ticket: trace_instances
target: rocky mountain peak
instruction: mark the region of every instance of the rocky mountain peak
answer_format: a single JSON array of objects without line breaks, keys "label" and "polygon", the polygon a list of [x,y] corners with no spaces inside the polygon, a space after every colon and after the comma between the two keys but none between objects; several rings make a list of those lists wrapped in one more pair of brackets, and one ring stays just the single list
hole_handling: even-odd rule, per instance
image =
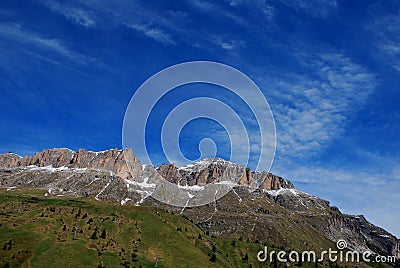
[{"label": "rocky mountain peak", "polygon": [[[66,148],[54,148],[52,149],[46,149],[31,156],[22,157],[13,153],[9,153],[0,155],[0,169],[13,168],[25,168],[29,166],[61,168],[61,167],[72,168],[86,168],[90,169],[108,171],[124,179],[129,177],[138,178],[142,176],[142,172],[143,166],[133,153],[131,149],[126,149],[120,150],[116,148],[98,152],[94,152],[79,148],[76,152]],[[175,164],[163,164],[156,170],[163,178],[172,183],[183,186],[202,186],[211,183],[226,181],[253,188],[260,188],[266,190],[276,190],[282,188],[294,188],[292,183],[282,178],[267,172],[253,172],[248,168],[221,158],[206,158],[178,168]]]},{"label": "rocky mountain peak", "polygon": [[18,155],[11,153],[8,153],[0,155],[0,168],[10,168],[15,167],[17,166],[19,161],[20,161],[22,157]]},{"label": "rocky mountain peak", "polygon": [[[206,158],[178,168],[175,164],[162,164],[157,170],[161,176],[170,182],[184,186],[191,186],[196,185],[203,186],[209,183],[220,182],[225,180],[230,181],[239,185],[254,188],[258,188],[266,190],[277,190],[282,188],[286,188],[290,189],[295,187],[291,182],[273,174],[268,172],[252,172],[250,168],[246,168],[243,166],[226,160],[221,158]],[[237,178],[234,180],[231,178]]]},{"label": "rocky mountain peak", "polygon": [[206,184],[224,181],[235,183],[238,179],[234,179],[240,176],[244,169],[241,165],[230,162],[220,158],[207,158],[178,168],[175,164],[164,164],[157,169],[157,170],[162,177],[171,182],[183,186],[205,186]]},{"label": "rocky mountain peak", "polygon": [[101,152],[95,152],[79,149],[75,152],[66,148],[56,148],[52,149],[46,149],[41,152],[37,152],[32,156],[21,157],[17,155],[10,153],[0,155],[0,168],[23,168],[31,166],[61,168],[59,167],[74,168],[87,168],[103,170],[112,172],[123,178],[130,176],[130,168],[135,171],[135,165],[141,165],[134,155],[131,149],[118,150],[117,148],[103,151]]}]

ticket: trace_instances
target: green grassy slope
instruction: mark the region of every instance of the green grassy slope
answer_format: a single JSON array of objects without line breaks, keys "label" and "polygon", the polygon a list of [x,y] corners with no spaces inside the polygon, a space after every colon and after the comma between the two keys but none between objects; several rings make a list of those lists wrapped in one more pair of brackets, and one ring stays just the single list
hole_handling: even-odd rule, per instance
[{"label": "green grassy slope", "polygon": [[[154,267],[158,259],[157,267],[286,267],[286,264],[276,263],[259,263],[256,259],[257,252],[263,248],[263,244],[223,238],[210,237],[185,217],[167,212],[161,209],[150,207],[119,206],[112,204],[91,199],[81,199],[68,197],[50,198],[43,197],[44,191],[23,190],[7,191],[0,189],[0,267]],[[328,264],[303,263],[301,267],[337,267],[336,265]]]}]

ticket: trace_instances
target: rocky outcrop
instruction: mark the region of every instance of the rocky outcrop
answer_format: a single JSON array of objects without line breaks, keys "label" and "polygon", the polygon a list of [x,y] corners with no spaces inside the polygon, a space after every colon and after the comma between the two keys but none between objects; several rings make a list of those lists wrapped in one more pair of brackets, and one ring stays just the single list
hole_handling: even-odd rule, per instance
[{"label": "rocky outcrop", "polygon": [[363,215],[349,215],[341,213],[337,207],[330,207],[329,210],[330,216],[325,233],[327,237],[334,241],[341,239],[345,239],[349,243],[348,247],[360,251],[371,250],[378,254],[387,256],[391,255],[395,255],[398,248],[398,242],[397,238],[385,230],[374,225],[367,221]]},{"label": "rocky outcrop", "polygon": [[162,164],[157,170],[160,175],[168,181],[175,184],[180,184],[182,180],[182,177],[178,170],[178,168],[174,165],[176,164]]},{"label": "rocky outcrop", "polygon": [[[39,167],[52,166],[56,168],[63,166],[65,166],[70,165],[74,152],[68,149],[64,148],[54,148],[56,149],[52,149],[44,150],[41,152],[36,153],[31,157],[29,161],[27,161],[19,166],[22,167],[25,165],[35,165]],[[28,157],[24,157],[22,160],[26,159],[27,160],[29,159],[29,155]]]},{"label": "rocky outcrop", "polygon": [[70,163],[72,167],[77,168],[86,168],[90,166],[91,162],[98,154],[102,154],[103,153],[98,153],[87,151],[83,149],[77,149],[79,150],[75,152],[77,153],[74,153]]},{"label": "rocky outcrop", "polygon": [[245,169],[241,165],[230,162],[220,158],[216,158],[214,159],[204,159],[194,163],[178,168],[173,164],[162,164],[157,170],[162,177],[170,182],[184,186],[204,186],[211,183],[222,182],[222,181],[226,182],[237,183],[242,176]]},{"label": "rocky outcrop", "polygon": [[254,179],[253,174],[249,168],[246,168],[239,182],[239,185],[247,186],[255,188],[257,185]]},{"label": "rocky outcrop", "polygon": [[56,148],[54,149],[49,149],[36,153],[32,156],[21,157],[17,155],[10,153],[0,155],[0,168],[22,168],[30,166],[61,168],[59,167],[74,168],[83,168],[96,169],[113,172],[114,173],[122,178],[127,178],[132,171],[134,174],[136,169],[142,169],[142,166],[133,153],[131,149],[120,150],[116,149],[107,150],[102,152],[93,152],[82,149],[80,149],[75,152],[69,149],[63,148]]},{"label": "rocky outcrop", "polygon": [[12,153],[8,153],[0,155],[0,168],[3,169],[13,168],[18,166],[18,164],[22,157]]},{"label": "rocky outcrop", "polygon": [[243,175],[244,167],[238,164],[233,163],[220,158],[213,159],[204,159],[189,165],[177,169],[182,177],[182,182],[186,183],[189,186],[197,185],[199,186],[203,186],[207,184],[219,182],[223,181],[235,183],[238,182],[239,178]]},{"label": "rocky outcrop", "polygon": [[400,240],[398,240],[395,247],[394,248],[393,253],[392,251],[392,255],[396,257],[398,259],[400,259]]},{"label": "rocky outcrop", "polygon": [[291,182],[273,174],[268,172],[262,172],[260,173],[255,173],[255,178],[256,176],[257,181],[261,182],[259,188],[267,190],[277,190],[283,188],[289,189],[293,189],[295,187],[294,186]]},{"label": "rocky outcrop", "polygon": [[225,181],[231,182],[243,186],[254,188],[258,188],[266,190],[277,190],[282,188],[289,189],[295,188],[291,182],[273,174],[268,172],[252,172],[250,168],[245,168],[241,165],[230,162],[220,158],[216,158],[214,159],[204,159],[199,161],[179,168],[174,164],[162,164],[157,170],[161,176],[170,182],[184,186],[192,186],[194,185],[203,186],[210,183]]}]

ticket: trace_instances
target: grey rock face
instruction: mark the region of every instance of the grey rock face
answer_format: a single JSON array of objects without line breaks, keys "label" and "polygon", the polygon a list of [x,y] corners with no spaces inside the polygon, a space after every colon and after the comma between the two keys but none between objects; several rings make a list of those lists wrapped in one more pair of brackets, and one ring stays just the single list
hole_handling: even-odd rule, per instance
[{"label": "grey rock face", "polygon": [[212,183],[224,181],[230,181],[239,185],[254,188],[259,188],[267,190],[276,190],[282,188],[294,188],[293,184],[289,181],[268,172],[253,172],[249,169],[237,164],[218,158],[214,159],[204,159],[180,168],[177,167],[173,164],[162,164],[157,170],[161,176],[170,182],[184,186],[195,186],[193,185],[203,186]]},{"label": "grey rock face", "polygon": [[[175,167],[174,172],[170,172],[169,176],[164,177],[168,180],[176,181],[176,179],[172,176],[176,175],[179,180],[179,184],[183,186],[204,186],[208,184],[220,182],[224,181],[228,182],[237,183],[242,176],[245,169],[244,167],[238,164],[232,163],[223,159],[219,158],[213,159],[204,159],[194,163],[185,166],[180,168]],[[160,167],[159,171],[162,176],[162,172],[163,174],[161,167]]]},{"label": "grey rock face", "polygon": [[350,243],[351,248],[361,251],[369,249],[378,254],[387,256],[392,255],[396,255],[396,247],[398,247],[399,243],[398,239],[385,230],[374,225],[367,221],[363,215],[350,215],[342,214],[337,207],[330,207],[330,216],[326,231],[326,235],[333,240],[344,239]]}]

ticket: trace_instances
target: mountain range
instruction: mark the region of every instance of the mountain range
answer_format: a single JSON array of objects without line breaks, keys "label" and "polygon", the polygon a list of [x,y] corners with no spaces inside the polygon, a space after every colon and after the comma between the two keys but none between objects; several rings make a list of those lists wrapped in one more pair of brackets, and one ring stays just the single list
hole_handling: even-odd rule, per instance
[{"label": "mountain range", "polygon": [[[400,257],[400,240],[385,230],[370,223],[361,215],[349,215],[342,213],[337,207],[331,206],[329,202],[320,198],[297,190],[291,182],[268,172],[254,172],[247,168],[220,158],[206,159],[181,167],[171,164],[164,164],[159,167],[142,164],[130,149],[113,149],[100,152],[93,152],[82,149],[74,151],[65,148],[47,149],[25,158],[12,153],[0,154],[0,186],[10,191],[20,188],[32,188],[46,190],[45,197],[72,196],[108,201],[120,206],[155,206],[185,217],[212,236],[224,238],[264,242],[295,250],[314,250],[319,252],[329,247],[334,248],[337,240],[345,240],[349,249],[360,251],[368,250],[380,255]],[[216,185],[223,190],[214,192]]]}]

